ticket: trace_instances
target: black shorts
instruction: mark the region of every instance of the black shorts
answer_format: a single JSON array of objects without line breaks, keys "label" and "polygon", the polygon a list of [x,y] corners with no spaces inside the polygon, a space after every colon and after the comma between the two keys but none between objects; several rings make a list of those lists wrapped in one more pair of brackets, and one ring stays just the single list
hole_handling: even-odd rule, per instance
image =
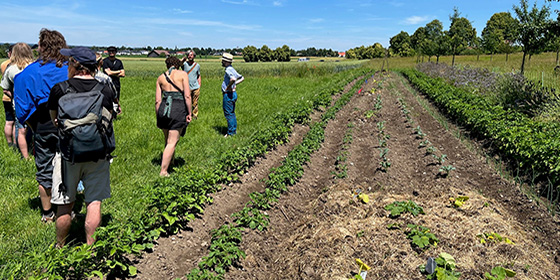
[{"label": "black shorts", "polygon": [[187,110],[184,101],[173,101],[171,108],[171,112],[169,117],[164,115],[165,101],[161,103],[159,108],[157,112],[157,127],[161,129],[171,130],[175,130],[179,131],[181,136],[184,136],[188,123],[186,122]]},{"label": "black shorts", "polygon": [[52,188],[53,161],[55,155],[58,142],[58,137],[57,133],[35,133],[35,162],[37,170],[36,177],[37,182],[41,185],[46,188]]},{"label": "black shorts", "polygon": [[3,101],[4,108],[5,112],[5,120],[8,121],[15,121],[15,112],[11,101]]}]

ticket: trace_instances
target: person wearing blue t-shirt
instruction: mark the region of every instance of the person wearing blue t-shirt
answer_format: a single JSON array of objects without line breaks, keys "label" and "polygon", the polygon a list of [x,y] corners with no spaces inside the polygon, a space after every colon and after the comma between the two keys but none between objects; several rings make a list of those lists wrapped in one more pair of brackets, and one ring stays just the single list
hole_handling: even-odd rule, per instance
[{"label": "person wearing blue t-shirt", "polygon": [[223,53],[222,58],[222,65],[225,69],[225,73],[224,78],[222,85],[223,101],[223,108],[225,117],[227,121],[228,126],[228,130],[225,136],[226,137],[235,135],[237,131],[237,122],[235,112],[235,106],[237,99],[236,85],[244,81],[244,77],[235,70],[232,65],[233,59],[233,55],[227,53]]},{"label": "person wearing blue t-shirt", "polygon": [[55,215],[51,207],[51,195],[53,168],[53,163],[58,141],[58,132],[51,119],[47,105],[51,89],[56,84],[68,79],[68,69],[67,58],[58,52],[63,48],[67,48],[66,40],[60,32],[42,28],[39,37],[38,50],[40,54],[38,60],[30,64],[20,73],[14,77],[14,95],[16,116],[20,123],[27,123],[34,133],[35,161],[37,171],[36,175],[43,212],[42,217],[42,222],[50,222],[54,220]]}]

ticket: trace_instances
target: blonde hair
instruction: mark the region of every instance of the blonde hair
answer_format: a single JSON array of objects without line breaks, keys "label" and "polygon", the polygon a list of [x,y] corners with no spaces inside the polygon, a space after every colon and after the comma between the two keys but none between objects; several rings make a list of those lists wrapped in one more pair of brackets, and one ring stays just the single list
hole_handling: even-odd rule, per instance
[{"label": "blonde hair", "polygon": [[29,64],[33,61],[33,54],[31,49],[28,44],[19,42],[21,43],[17,43],[13,46],[10,59],[12,64],[17,65],[17,66],[20,70],[23,69]]}]

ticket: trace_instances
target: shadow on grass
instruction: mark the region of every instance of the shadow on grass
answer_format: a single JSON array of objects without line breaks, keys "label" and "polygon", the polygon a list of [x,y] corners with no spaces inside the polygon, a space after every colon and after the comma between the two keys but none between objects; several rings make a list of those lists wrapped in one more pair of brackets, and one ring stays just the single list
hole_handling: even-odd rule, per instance
[{"label": "shadow on grass", "polygon": [[213,126],[212,128],[217,131],[220,135],[224,135],[227,134],[228,130],[227,126]]},{"label": "shadow on grass", "polygon": [[[170,173],[174,172],[174,168],[179,168],[185,165],[186,163],[185,159],[182,157],[175,157],[172,161],[169,167],[168,172]],[[151,163],[156,166],[161,166],[162,160],[162,152],[157,156],[151,160]]]}]

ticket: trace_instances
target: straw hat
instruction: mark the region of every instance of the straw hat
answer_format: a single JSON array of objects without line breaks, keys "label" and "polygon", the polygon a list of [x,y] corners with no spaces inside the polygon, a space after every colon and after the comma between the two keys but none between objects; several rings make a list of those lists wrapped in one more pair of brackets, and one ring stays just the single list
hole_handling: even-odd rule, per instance
[{"label": "straw hat", "polygon": [[223,61],[230,62],[230,63],[233,62],[233,55],[229,53],[223,53],[222,58]]}]

